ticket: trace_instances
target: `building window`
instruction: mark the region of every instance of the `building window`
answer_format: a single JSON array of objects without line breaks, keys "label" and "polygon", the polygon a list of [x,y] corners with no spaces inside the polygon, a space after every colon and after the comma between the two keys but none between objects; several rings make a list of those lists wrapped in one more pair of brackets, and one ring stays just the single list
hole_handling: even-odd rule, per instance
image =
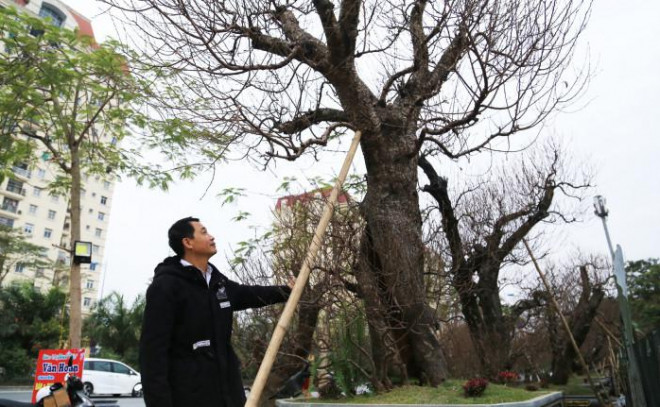
[{"label": "building window", "polygon": [[46,172],[44,169],[38,169],[37,174],[38,178],[43,179],[45,178]]},{"label": "building window", "polygon": [[37,277],[44,277],[45,275],[45,269],[43,268],[37,268],[35,275]]},{"label": "building window", "polygon": [[93,245],[92,252],[94,254],[98,254],[100,251],[100,246],[98,245]]},{"label": "building window", "polygon": [[41,196],[42,188],[36,187],[34,187],[33,192],[33,196],[38,197],[40,197]]},{"label": "building window", "polygon": [[1,225],[12,228],[14,225],[14,221],[15,220],[0,216],[0,225]]},{"label": "building window", "polygon": [[26,223],[24,226],[23,230],[25,234],[30,235],[32,235],[34,230],[34,225],[29,223]]},{"label": "building window", "polygon": [[36,205],[30,204],[29,207],[29,213],[36,216],[38,207]]},{"label": "building window", "polygon": [[100,228],[96,228],[95,231],[95,236],[97,237],[101,237],[102,235],[102,229]]},{"label": "building window", "polygon": [[20,176],[22,176],[26,178],[31,178],[31,173],[30,171],[27,163],[22,162],[22,163],[15,164],[12,169],[14,173]]},{"label": "building window", "polygon": [[45,228],[44,231],[44,238],[50,239],[52,235],[53,230],[49,228]]},{"label": "building window", "polygon": [[52,210],[49,210],[48,213],[48,219],[53,220],[55,219],[56,215],[56,211]]},{"label": "building window", "polygon": [[51,195],[51,201],[55,203],[59,202],[59,196],[55,195]]},{"label": "building window", "polygon": [[6,197],[4,197],[4,199],[2,203],[2,210],[9,211],[7,212],[15,213],[18,211],[18,207],[19,201],[17,200]]},{"label": "building window", "polygon": [[103,186],[105,190],[109,190],[110,186],[110,182],[108,181],[104,181]]},{"label": "building window", "polygon": [[83,301],[83,306],[88,307],[90,307],[92,301],[90,297],[85,297]]},{"label": "building window", "polygon": [[88,289],[92,289],[94,286],[94,281],[92,280],[87,280],[86,283],[86,288]]},{"label": "building window", "polygon": [[39,16],[43,18],[52,18],[52,25],[59,27],[62,26],[65,19],[65,15],[61,11],[54,7],[43,2],[41,8],[39,12]]},{"label": "building window", "polygon": [[101,212],[98,212],[98,220],[100,221],[104,221],[105,217],[105,213]]},{"label": "building window", "polygon": [[89,212],[88,210],[89,214],[91,214],[93,213],[93,208],[89,208]]},{"label": "building window", "polygon": [[105,196],[101,196],[101,198],[100,202],[102,205],[106,205],[107,203],[107,197]]},{"label": "building window", "polygon": [[15,272],[18,273],[23,273],[25,269],[25,264],[21,263],[17,263],[15,266]]},{"label": "building window", "polygon": [[7,191],[10,192],[21,195],[25,196],[25,191],[23,188],[23,182],[18,181],[13,179],[9,179],[6,188]]},{"label": "building window", "polygon": [[95,262],[91,262],[89,266],[90,271],[95,271],[98,265],[99,264]]}]

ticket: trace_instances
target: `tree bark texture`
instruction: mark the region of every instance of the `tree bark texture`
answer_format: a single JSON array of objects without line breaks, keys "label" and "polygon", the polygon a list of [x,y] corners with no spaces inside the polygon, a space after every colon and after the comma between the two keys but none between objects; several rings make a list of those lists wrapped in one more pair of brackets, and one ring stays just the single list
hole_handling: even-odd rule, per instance
[{"label": "tree bark texture", "polygon": [[[373,282],[362,289],[373,290],[378,294],[378,301],[373,294],[365,296],[369,308],[379,308],[391,335],[395,335],[398,355],[393,361],[406,364],[406,372],[438,386],[446,377],[447,373],[444,357],[433,328],[435,324],[433,314],[426,302],[426,292],[423,279],[424,261],[422,235],[422,226],[417,189],[417,161],[415,153],[415,138],[392,129],[383,129],[380,137],[387,139],[374,144],[368,137],[362,145],[368,174],[368,188],[362,209],[366,224],[365,247],[361,254],[365,258],[360,263],[364,272],[369,274]],[[410,350],[410,357],[405,356],[404,348]],[[378,324],[371,320],[369,325],[375,328]],[[388,337],[383,343],[391,342],[395,338]],[[379,338],[383,333],[374,332]]]},{"label": "tree bark texture", "polygon": [[69,245],[71,261],[69,301],[70,307],[69,330],[69,346],[72,348],[81,348],[82,322],[81,275],[81,265],[73,263],[73,253],[75,241],[81,240],[81,206],[80,202],[81,184],[81,170],[78,146],[75,141],[75,137],[72,136],[70,144],[71,164],[70,168],[71,182],[70,198],[71,234],[71,240]]}]

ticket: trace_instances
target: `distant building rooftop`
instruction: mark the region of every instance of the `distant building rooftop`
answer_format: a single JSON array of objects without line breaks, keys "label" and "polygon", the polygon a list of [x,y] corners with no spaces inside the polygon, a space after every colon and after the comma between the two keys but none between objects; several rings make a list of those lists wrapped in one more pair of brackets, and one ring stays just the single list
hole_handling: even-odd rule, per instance
[{"label": "distant building rooftop", "polygon": [[[329,198],[332,191],[332,187],[325,187],[327,188],[322,188],[296,195],[289,195],[278,198],[276,205],[276,211],[282,210],[282,206],[290,207],[298,203],[304,204],[313,200],[322,198],[326,199]],[[337,202],[346,204],[350,201],[350,197],[348,193],[343,191],[338,195]]]}]

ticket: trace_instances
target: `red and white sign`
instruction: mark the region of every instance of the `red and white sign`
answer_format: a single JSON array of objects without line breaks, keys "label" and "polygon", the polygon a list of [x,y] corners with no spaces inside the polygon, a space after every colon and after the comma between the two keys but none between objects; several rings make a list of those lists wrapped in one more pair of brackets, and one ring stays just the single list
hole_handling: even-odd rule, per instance
[{"label": "red and white sign", "polygon": [[[73,374],[81,379],[82,375],[85,352],[85,349],[59,349],[57,350],[40,350],[39,353],[35,375],[35,379],[32,396],[32,403],[36,403],[36,394],[41,388],[50,386],[56,383],[60,383],[64,384],[66,374]],[[72,362],[69,367],[69,359],[72,358]]]}]

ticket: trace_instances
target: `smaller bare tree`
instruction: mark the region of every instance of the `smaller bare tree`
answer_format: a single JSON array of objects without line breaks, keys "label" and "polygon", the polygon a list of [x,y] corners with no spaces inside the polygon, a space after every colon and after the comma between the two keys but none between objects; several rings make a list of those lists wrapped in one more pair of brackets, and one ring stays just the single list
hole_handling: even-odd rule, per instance
[{"label": "smaller bare tree", "polygon": [[434,200],[432,207],[439,220],[435,229],[430,230],[430,234],[440,240],[440,245],[445,248],[448,272],[461,304],[461,311],[470,330],[470,334],[481,365],[482,374],[493,377],[500,371],[510,368],[512,364],[512,351],[511,346],[516,324],[521,314],[537,304],[533,301],[520,301],[505,312],[500,295],[500,272],[506,265],[524,265],[528,259],[518,250],[523,238],[534,237],[533,230],[542,223],[569,223],[575,221],[573,211],[562,206],[556,196],[561,195],[579,200],[581,191],[590,186],[586,174],[572,174],[566,166],[565,157],[557,146],[548,146],[527,151],[516,167],[490,171],[490,178],[467,186],[456,192],[450,190],[448,178],[439,175],[433,165],[422,155],[418,162],[429,181],[423,188]]},{"label": "smaller bare tree", "polygon": [[[579,259],[573,264],[564,267],[564,272],[554,280],[555,287],[554,292],[559,294],[559,303],[562,308],[562,312],[568,321],[572,335],[578,346],[582,346],[593,328],[599,329],[594,322],[598,310],[606,294],[607,274],[609,265],[603,258],[594,257],[590,259]],[[549,307],[547,314],[547,323],[548,335],[552,357],[551,369],[552,373],[551,382],[555,384],[566,384],[573,371],[577,354],[553,309]]]},{"label": "smaller bare tree", "polygon": [[[336,337],[340,315],[345,323],[350,325],[347,315],[363,314],[356,297],[356,283],[351,274],[355,266],[358,242],[362,226],[356,206],[347,193],[343,193],[338,207],[324,238],[324,244],[303,293],[292,331],[280,350],[280,356],[273,369],[264,393],[272,395],[276,394],[285,380],[309,362],[311,354],[316,357],[314,368],[320,376],[339,367],[331,365],[335,359],[332,355],[342,353]],[[330,190],[324,187],[308,193],[288,195],[279,199],[275,213],[275,224],[262,236],[247,242],[241,242],[232,263],[235,271],[246,282],[269,282],[273,279],[284,279],[300,270],[314,234],[314,228],[319,221],[324,204]],[[237,346],[237,350],[247,362],[250,369],[257,368],[265,352],[270,333],[277,319],[277,311],[263,309],[252,311],[243,315],[244,321],[237,336],[245,336],[248,340]],[[366,380],[373,370],[354,360],[346,360],[349,365],[361,369],[359,376]],[[359,359],[373,365],[367,348]]]}]

